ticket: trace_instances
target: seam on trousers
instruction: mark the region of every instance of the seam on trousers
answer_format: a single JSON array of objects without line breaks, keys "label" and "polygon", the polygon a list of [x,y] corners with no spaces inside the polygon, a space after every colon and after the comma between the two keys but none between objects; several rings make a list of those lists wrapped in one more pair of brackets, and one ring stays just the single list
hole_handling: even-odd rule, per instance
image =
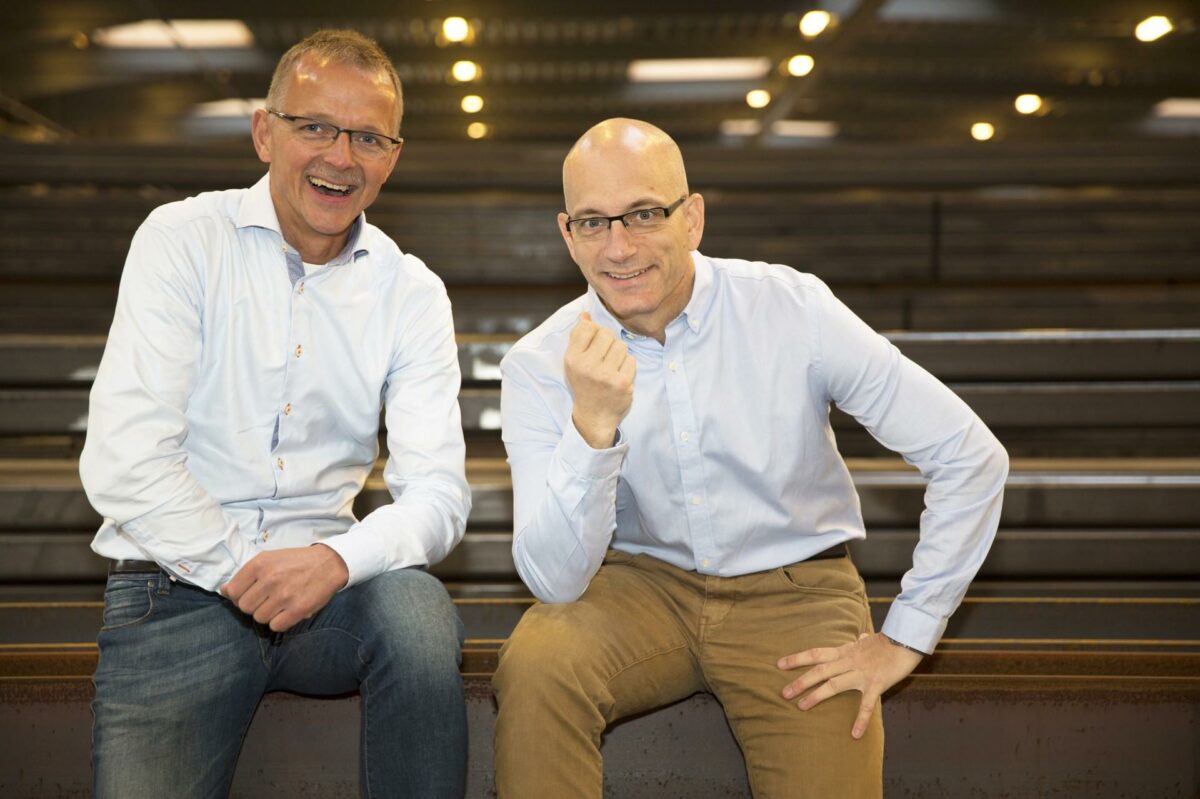
[{"label": "seam on trousers", "polygon": [[621,667],[613,673],[610,677],[606,679],[604,684],[606,689],[610,686],[611,682],[626,671],[649,660],[662,655],[689,648],[686,642],[675,646],[654,651],[636,660]]}]

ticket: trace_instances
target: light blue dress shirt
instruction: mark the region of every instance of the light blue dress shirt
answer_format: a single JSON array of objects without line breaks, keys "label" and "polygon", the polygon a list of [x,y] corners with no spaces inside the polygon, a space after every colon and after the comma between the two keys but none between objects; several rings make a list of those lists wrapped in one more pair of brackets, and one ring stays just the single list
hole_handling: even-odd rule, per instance
[{"label": "light blue dress shirt", "polygon": [[[361,215],[342,254],[320,269],[303,263],[298,252],[283,240],[265,177],[250,189],[207,193],[155,209],[136,233],[125,264],[115,316],[91,395],[87,438],[79,466],[89,501],[105,519],[91,546],[102,557],[154,560],[180,579],[214,591],[259,551],[324,542],[344,558],[352,585],[391,569],[437,562],[462,538],[470,506],[458,401],[460,378],[449,299],[442,283],[420,260],[403,252]],[[380,406],[386,411],[388,457],[383,477],[395,501],[356,521],[351,506],[377,459]]]},{"label": "light blue dress shirt", "polygon": [[[719,576],[744,575],[801,561],[837,543],[866,537],[859,501],[828,420],[831,403],[854,417],[881,443],[904,456],[928,481],[919,545],[881,631],[897,641],[931,653],[989,549],[997,528],[1007,468],[1007,454],[993,435],[961,399],[859,319],[817,278],[782,266],[694,255],[695,283],[687,308],[666,327],[665,344],[624,331],[592,290],[558,311],[514,346],[502,361],[502,429],[514,481],[514,563],[527,586],[544,602],[567,602],[581,596],[610,546],[629,553],[646,553],[683,569]],[[637,362],[633,401],[612,449],[589,448],[571,422],[572,396],[564,378],[563,357],[571,330],[582,311],[619,334]]]}]

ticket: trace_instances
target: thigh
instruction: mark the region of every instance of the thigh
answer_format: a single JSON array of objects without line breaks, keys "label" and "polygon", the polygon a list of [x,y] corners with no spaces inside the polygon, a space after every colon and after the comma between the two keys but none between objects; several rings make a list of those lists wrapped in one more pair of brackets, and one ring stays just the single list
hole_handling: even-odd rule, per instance
[{"label": "thigh", "polygon": [[172,581],[160,572],[112,575],[106,588],[103,626],[98,638],[100,654],[95,679],[93,754],[95,792],[98,797],[185,796],[222,796],[227,792],[242,739],[266,683],[262,639],[249,619],[220,596]]},{"label": "thigh", "polygon": [[499,699],[519,690],[547,697],[556,684],[585,693],[607,722],[669,703],[705,689],[693,651],[694,638],[688,628],[694,629],[702,595],[688,596],[689,590],[662,577],[662,564],[650,558],[611,552],[581,598],[568,604],[536,604],[525,613],[503,648],[494,682]]},{"label": "thigh", "polygon": [[422,569],[412,568],[390,571],[337,593],[318,613],[278,637],[272,660],[270,688],[317,695],[348,692],[357,690],[373,669],[388,667],[403,668],[412,680],[422,673],[458,675],[463,637],[462,621],[442,582]]},{"label": "thigh", "polygon": [[775,665],[780,656],[819,646],[838,646],[855,641],[861,633],[872,630],[864,586],[849,558],[803,563],[741,578],[738,602],[720,627],[711,629],[702,649],[702,663],[707,679],[721,702],[745,756],[752,789],[758,799],[774,797],[872,797],[881,794],[883,735],[880,710],[878,706],[866,735],[856,742],[850,734],[862,698],[859,692],[842,693],[805,712],[781,696],[782,688],[802,672],[779,670]]}]

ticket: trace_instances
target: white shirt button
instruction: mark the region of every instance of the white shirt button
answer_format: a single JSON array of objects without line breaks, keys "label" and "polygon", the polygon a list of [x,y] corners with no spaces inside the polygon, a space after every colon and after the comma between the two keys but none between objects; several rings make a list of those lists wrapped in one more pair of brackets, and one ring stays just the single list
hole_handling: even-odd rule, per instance
[{"label": "white shirt button", "polygon": [[265,530],[261,532],[261,540],[265,542],[269,539],[269,531]]},{"label": "white shirt button", "polygon": [[295,357],[299,358],[302,354],[303,350],[301,345],[297,345],[295,349]]},{"label": "white shirt button", "polygon": [[302,281],[298,285],[298,291],[301,295],[302,294],[304,293],[305,285]]},{"label": "white shirt button", "polygon": [[284,416],[290,415],[292,411],[292,407],[291,403],[286,403],[283,409]]},{"label": "white shirt button", "polygon": [[693,495],[691,498],[691,505],[697,505],[701,504],[701,497],[698,495]]},{"label": "white shirt button", "polygon": [[690,437],[689,433],[687,431],[683,431],[680,435],[680,439],[684,442],[688,442]]},{"label": "white shirt button", "polygon": [[701,562],[702,567],[707,568],[709,567],[711,563],[709,559],[703,559]]},{"label": "white shirt button", "polygon": [[673,360],[668,363],[668,369],[672,372],[676,372],[678,367],[677,362]]},{"label": "white shirt button", "polygon": [[284,462],[282,458],[278,456],[275,463],[278,469],[282,471],[284,467]]}]

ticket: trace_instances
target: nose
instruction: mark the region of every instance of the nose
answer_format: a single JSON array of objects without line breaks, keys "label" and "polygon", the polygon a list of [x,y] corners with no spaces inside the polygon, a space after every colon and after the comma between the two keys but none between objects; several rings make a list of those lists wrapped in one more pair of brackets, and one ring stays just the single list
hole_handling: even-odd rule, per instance
[{"label": "nose", "polygon": [[324,155],[324,160],[332,166],[345,169],[354,164],[349,131],[338,131]]},{"label": "nose", "polygon": [[633,256],[636,252],[636,244],[634,236],[628,231],[622,220],[614,220],[610,226],[607,240],[604,251],[605,256],[612,262],[622,262]]}]

